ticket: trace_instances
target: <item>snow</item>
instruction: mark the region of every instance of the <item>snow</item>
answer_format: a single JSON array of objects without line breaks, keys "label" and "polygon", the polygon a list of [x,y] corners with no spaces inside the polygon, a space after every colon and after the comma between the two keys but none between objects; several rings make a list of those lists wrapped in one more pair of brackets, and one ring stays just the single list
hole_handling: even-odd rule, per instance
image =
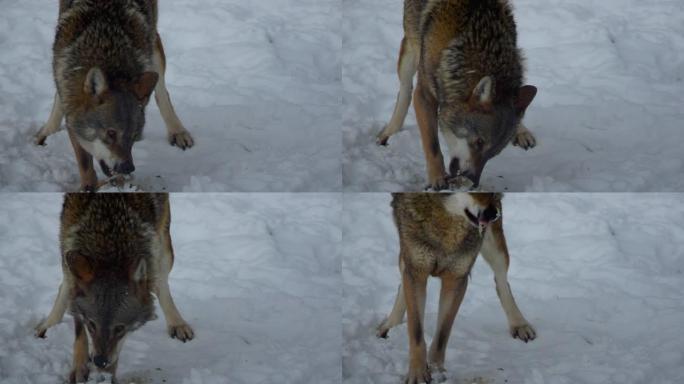
[{"label": "snow", "polygon": [[[571,192],[584,191],[657,191],[681,191],[684,187],[684,178],[672,176],[684,174],[684,153],[680,146],[684,140],[682,98],[684,91],[684,3],[678,0],[514,0],[520,45],[527,58],[527,80],[539,88],[539,93],[528,110],[525,121],[538,140],[538,147],[526,152],[512,145],[486,165],[481,182],[482,190]],[[396,71],[397,56],[403,32],[401,2],[394,0],[344,0],[342,33],[343,141],[343,182],[347,191],[419,191],[427,185],[424,156],[412,106],[403,130],[391,138],[387,148],[375,146],[375,136],[390,119],[399,87]]]},{"label": "snow", "polygon": [[[144,141],[134,145],[133,154],[137,166],[136,179],[143,190],[188,192],[211,191],[338,191],[341,187],[340,163],[341,153],[339,98],[340,92],[340,5],[336,0],[273,0],[269,1],[209,0],[198,2],[182,0],[164,0],[160,5],[159,29],[167,55],[167,85],[177,113],[196,141],[196,147],[184,152],[167,144],[165,127],[153,100],[148,107]],[[0,18],[0,183],[0,191],[75,191],[79,185],[78,170],[70,143],[64,130],[48,138],[47,147],[35,147],[30,140],[48,118],[55,90],[51,66],[52,50],[58,5],[40,0],[26,0],[4,3]]]},{"label": "snow", "polygon": [[[194,328],[197,338],[185,344],[168,338],[161,308],[157,308],[158,319],[148,323],[128,337],[121,352],[118,374],[121,383],[213,384],[218,383],[338,383],[341,377],[340,288],[341,196],[336,194],[175,194],[171,196],[172,221],[171,230],[176,259],[169,281],[173,297],[182,315]],[[30,383],[35,384],[62,382],[70,371],[73,339],[72,318],[67,314],[61,323],[49,330],[45,340],[33,338],[33,328],[51,309],[61,278],[58,233],[62,196],[55,194],[0,194],[0,341],[0,384]]]},{"label": "snow", "polygon": [[[522,312],[537,330],[538,338],[528,344],[512,339],[495,291],[492,272],[483,260],[478,259],[472,272],[469,287],[454,326],[446,354],[447,382],[463,384],[526,383],[684,383],[684,332],[684,228],[680,225],[684,214],[684,195],[666,194],[508,194],[504,199],[504,226],[511,255],[509,279],[513,293]],[[390,312],[400,278],[397,264],[398,238],[392,220],[388,194],[346,194],[344,198],[343,229],[343,378],[345,383],[399,384],[408,370],[408,341],[405,323],[392,330],[386,340],[375,338],[375,327]],[[429,284],[426,308],[426,343],[431,341],[437,319],[438,280],[432,279]]]}]

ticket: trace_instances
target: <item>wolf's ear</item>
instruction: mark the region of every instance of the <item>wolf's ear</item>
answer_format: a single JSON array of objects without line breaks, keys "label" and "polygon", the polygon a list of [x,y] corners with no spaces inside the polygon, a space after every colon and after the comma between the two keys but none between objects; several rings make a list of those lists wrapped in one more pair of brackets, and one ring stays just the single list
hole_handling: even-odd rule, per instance
[{"label": "wolf's ear", "polygon": [[94,67],[89,70],[84,83],[84,92],[89,95],[94,99],[99,102],[106,91],[110,88],[104,73],[99,67]]},{"label": "wolf's ear", "polygon": [[141,259],[140,261],[131,265],[129,271],[129,277],[131,281],[139,282],[147,278],[147,266],[145,260]]},{"label": "wolf's ear", "polygon": [[518,94],[515,100],[515,104],[514,105],[518,115],[523,115],[528,106],[530,105],[537,93],[537,87],[530,85],[525,85],[519,89]]},{"label": "wolf's ear", "polygon": [[493,79],[489,76],[484,76],[478,83],[474,88],[470,97],[469,101],[469,105],[472,110],[477,109],[485,111],[490,111],[492,106],[493,96]]},{"label": "wolf's ear", "polygon": [[134,94],[138,100],[143,101],[148,99],[155,88],[159,78],[159,75],[155,72],[145,72],[137,78],[133,83],[131,89]]},{"label": "wolf's ear", "polygon": [[68,251],[65,256],[67,266],[68,266],[72,274],[76,277],[78,281],[88,284],[93,280],[94,276],[94,271],[92,266],[89,260],[78,251]]}]

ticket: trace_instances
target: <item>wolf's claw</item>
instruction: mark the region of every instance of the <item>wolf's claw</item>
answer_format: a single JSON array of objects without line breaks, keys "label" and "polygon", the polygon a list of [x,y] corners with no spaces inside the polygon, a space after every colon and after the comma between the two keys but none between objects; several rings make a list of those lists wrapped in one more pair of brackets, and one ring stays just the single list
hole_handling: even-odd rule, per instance
[{"label": "wolf's claw", "polygon": [[41,134],[37,134],[34,138],[34,144],[38,146],[44,146],[48,145],[46,143],[47,136]]},{"label": "wolf's claw", "polygon": [[513,140],[513,145],[518,146],[524,150],[528,150],[535,147],[537,143],[534,136],[531,132],[527,130],[522,131],[517,133]]},{"label": "wolf's claw", "polygon": [[381,324],[377,326],[376,331],[376,337],[386,339],[388,338],[388,333],[391,328],[391,327],[387,325],[388,320],[386,318]]},{"label": "wolf's claw", "polygon": [[169,137],[169,141],[172,146],[176,146],[181,149],[184,150],[191,148],[194,144],[194,140],[188,131],[182,131],[182,132],[171,134]]},{"label": "wolf's claw", "polygon": [[46,337],[47,327],[45,327],[42,323],[36,327],[35,330],[34,335],[36,338],[40,338],[45,339]]},{"label": "wolf's claw", "polygon": [[536,332],[532,326],[528,324],[523,324],[523,325],[511,327],[510,331],[513,338],[517,338],[526,343],[535,339],[536,337]]},{"label": "wolf's claw", "polygon": [[187,324],[183,324],[179,325],[168,325],[168,332],[171,338],[175,338],[183,342],[191,341],[194,337],[194,332],[192,328]]}]

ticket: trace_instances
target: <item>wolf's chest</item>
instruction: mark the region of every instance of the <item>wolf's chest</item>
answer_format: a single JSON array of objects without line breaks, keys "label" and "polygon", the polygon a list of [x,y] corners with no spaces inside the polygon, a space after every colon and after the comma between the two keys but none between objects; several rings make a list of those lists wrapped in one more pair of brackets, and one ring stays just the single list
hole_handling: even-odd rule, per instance
[{"label": "wolf's chest", "polygon": [[468,274],[477,256],[482,243],[481,236],[474,234],[457,239],[452,239],[455,241],[445,241],[440,251],[435,253],[434,262],[434,267],[431,274],[435,276],[443,274],[450,274],[460,276]]}]

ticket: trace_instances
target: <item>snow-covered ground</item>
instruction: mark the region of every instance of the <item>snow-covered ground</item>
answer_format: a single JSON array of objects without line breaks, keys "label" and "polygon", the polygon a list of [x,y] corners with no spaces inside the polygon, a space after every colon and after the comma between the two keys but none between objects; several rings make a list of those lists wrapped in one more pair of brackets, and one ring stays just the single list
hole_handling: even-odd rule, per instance
[{"label": "snow-covered ground", "polygon": [[[135,145],[133,153],[137,168],[136,181],[146,190],[191,191],[338,191],[341,187],[340,81],[341,19],[340,2],[335,0],[265,0],[253,1],[231,0],[165,0],[160,3],[159,31],[164,42],[168,61],[167,82],[172,101],[179,116],[196,140],[196,146],[185,153],[167,144],[164,125],[153,100],[148,107],[145,140]],[[51,51],[58,10],[57,1],[23,0],[1,2],[0,27],[0,190],[19,191],[72,191],[79,187],[78,171],[67,135],[61,132],[49,138],[47,147],[34,147],[30,138],[48,118],[55,89],[51,66]]]},{"label": "snow-covered ground", "polygon": [[[171,196],[172,231],[176,261],[170,277],[171,290],[179,310],[196,331],[196,339],[184,344],[167,337],[162,311],[157,307],[158,319],[147,324],[129,336],[120,355],[119,376],[121,383],[178,384],[269,383],[339,383],[341,379],[340,287],[341,195],[286,194],[246,195],[181,194]],[[60,324],[49,330],[45,340],[35,339],[31,329],[51,308],[61,277],[58,244],[58,228],[62,197],[56,194],[0,194],[0,369],[0,384],[51,384],[62,382],[70,369],[74,327],[68,314]]]},{"label": "snow-covered ground", "polygon": [[[539,339],[527,344],[511,338],[494,288],[493,275],[483,260],[476,261],[466,296],[455,323],[446,357],[449,383],[470,384],[520,383],[539,384],[616,383],[684,383],[684,228],[681,223],[684,216],[684,195],[641,194],[637,195],[590,194],[568,195],[542,194],[508,194],[504,200],[504,226],[511,254],[510,283],[520,309],[537,330]],[[370,194],[366,195],[345,195],[343,219],[343,376],[346,383],[399,384],[408,369],[408,343],[405,323],[390,331],[388,340],[376,339],[373,328],[390,312],[400,277],[397,265],[398,239],[390,214],[389,195]],[[426,341],[431,342],[436,322],[438,281],[430,280],[426,310]]]},{"label": "snow-covered ground", "polygon": [[[483,189],[505,191],[684,191],[684,153],[681,146],[684,141],[682,97],[684,93],[684,1],[674,0],[513,0],[520,44],[527,58],[528,82],[540,89],[525,118],[527,126],[536,134],[540,146],[528,152],[510,146],[499,156],[488,163],[481,182]],[[389,120],[394,107],[398,85],[396,63],[402,32],[402,6],[399,0],[343,0],[342,54],[343,120],[343,181],[346,189],[352,191],[388,191],[421,190],[426,184],[425,163],[412,107],[403,131],[391,138],[387,149],[375,146],[375,136]]]}]

